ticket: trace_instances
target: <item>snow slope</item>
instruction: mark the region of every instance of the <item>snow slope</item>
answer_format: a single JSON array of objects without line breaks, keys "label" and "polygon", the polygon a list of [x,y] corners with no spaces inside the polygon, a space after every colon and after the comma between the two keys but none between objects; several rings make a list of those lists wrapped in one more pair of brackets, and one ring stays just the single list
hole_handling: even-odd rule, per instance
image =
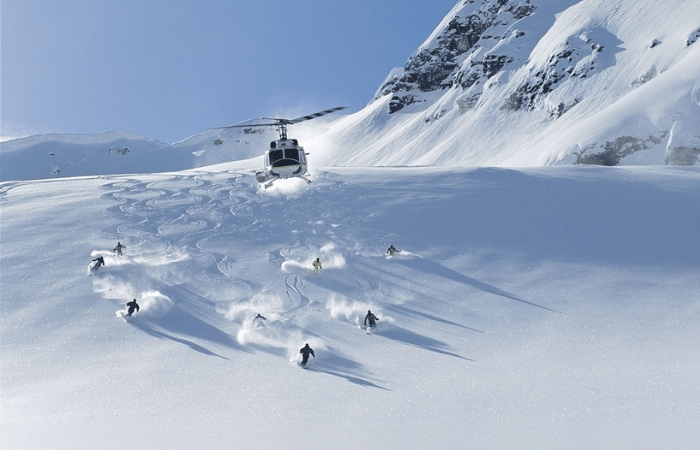
[{"label": "snow slope", "polygon": [[[699,442],[700,396],[700,301],[698,297],[700,172],[695,168],[552,167],[535,169],[331,168],[315,171],[312,186],[293,179],[261,192],[252,176],[255,165],[239,163],[175,173],[88,177],[0,184],[1,366],[0,446],[4,449],[240,448],[341,449],[361,447],[519,449],[691,449]],[[357,326],[368,308],[380,317],[378,332],[370,337]],[[305,341],[317,352],[307,371],[294,364]],[[142,309],[127,323],[119,313],[135,297]],[[90,277],[87,263],[102,254],[107,264]],[[320,275],[311,273],[311,261],[319,256],[324,266]],[[383,251],[392,243],[404,252],[388,259]],[[111,250],[119,240],[127,248],[120,258]],[[268,318],[261,327],[251,321],[258,312]]]}]

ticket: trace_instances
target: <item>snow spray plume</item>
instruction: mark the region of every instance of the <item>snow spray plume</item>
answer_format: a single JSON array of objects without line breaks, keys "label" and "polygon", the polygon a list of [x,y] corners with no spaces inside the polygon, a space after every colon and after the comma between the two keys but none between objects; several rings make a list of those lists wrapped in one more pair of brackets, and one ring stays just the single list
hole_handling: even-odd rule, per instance
[{"label": "snow spray plume", "polygon": [[253,296],[248,301],[232,302],[227,310],[224,314],[225,318],[234,322],[243,316],[243,318],[253,316],[259,313],[266,315],[270,314],[283,308],[285,303],[282,297],[271,291],[266,290]]},{"label": "snow spray plume", "polygon": [[336,245],[332,242],[321,247],[317,252],[308,255],[302,259],[284,261],[281,266],[282,270],[288,273],[296,273],[300,275],[306,274],[302,271],[313,268],[311,267],[316,258],[319,258],[322,264],[322,270],[329,269],[340,269],[346,267],[346,261],[342,254],[337,249]]},{"label": "snow spray plume", "polygon": [[157,318],[162,318],[173,308],[174,302],[167,296],[157,291],[147,291],[142,294],[139,301],[142,305],[140,311],[146,315]]},{"label": "snow spray plume", "polygon": [[129,282],[110,275],[108,275],[93,279],[93,291],[100,294],[104,299],[114,299],[122,301],[128,301],[132,299],[136,296],[136,288]]},{"label": "snow spray plume", "polygon": [[339,299],[333,296],[327,301],[326,307],[330,312],[331,317],[338,319],[339,317],[343,317],[358,326],[362,323],[364,316],[368,310],[375,309],[370,303],[359,302],[355,301],[351,304],[343,297]]},{"label": "snow spray plume", "polygon": [[259,193],[276,197],[297,198],[304,192],[307,187],[307,183],[299,178],[294,178],[283,180],[276,180],[273,185],[267,189],[261,184],[258,189]]}]

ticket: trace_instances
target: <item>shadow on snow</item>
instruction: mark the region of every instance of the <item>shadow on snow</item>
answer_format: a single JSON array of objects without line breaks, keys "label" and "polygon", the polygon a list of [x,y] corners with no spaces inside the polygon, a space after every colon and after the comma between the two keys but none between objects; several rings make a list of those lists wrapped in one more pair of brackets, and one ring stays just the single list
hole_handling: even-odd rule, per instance
[{"label": "shadow on snow", "polygon": [[397,260],[396,262],[414,270],[446,278],[475,288],[481,291],[539,308],[552,312],[561,313],[559,311],[522,299],[512,294],[485,283],[473,279],[457,272],[429,259],[421,258],[409,259]]},{"label": "shadow on snow", "polygon": [[378,332],[377,335],[400,342],[404,344],[441,354],[448,356],[454,357],[468,361],[474,361],[473,359],[467,358],[452,352],[445,350],[444,348],[448,347],[447,344],[429,337],[395,326],[382,326],[381,331]]},{"label": "shadow on snow", "polygon": [[362,366],[358,363],[342,356],[329,352],[328,356],[324,354],[323,359],[305,366],[307,370],[323,373],[345,379],[354,384],[365,387],[370,387],[389,391],[391,390],[381,386],[372,381],[354,375],[351,373],[360,370]]}]

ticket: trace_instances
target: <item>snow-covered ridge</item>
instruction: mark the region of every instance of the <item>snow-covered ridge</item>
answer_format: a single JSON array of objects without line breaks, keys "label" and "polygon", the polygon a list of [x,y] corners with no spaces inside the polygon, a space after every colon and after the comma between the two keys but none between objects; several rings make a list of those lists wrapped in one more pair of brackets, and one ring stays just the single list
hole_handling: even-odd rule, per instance
[{"label": "snow-covered ridge", "polygon": [[125,130],[115,130],[97,134],[58,134],[38,135],[6,141],[2,143],[2,148],[3,152],[10,152],[17,151],[32,145],[42,144],[48,141],[63,144],[75,144],[79,145],[94,144],[101,144],[119,141],[143,141],[155,146],[164,144],[141,135]]},{"label": "snow-covered ridge", "polygon": [[0,143],[0,181],[71,177],[93,175],[106,175],[124,173],[147,173],[177,171],[237,160],[244,160],[261,155],[268,140],[275,138],[269,130],[257,129],[250,133],[247,129],[233,130],[211,130],[174,144],[166,144],[131,132],[119,130],[94,135],[84,134],[57,134],[33,136]]}]

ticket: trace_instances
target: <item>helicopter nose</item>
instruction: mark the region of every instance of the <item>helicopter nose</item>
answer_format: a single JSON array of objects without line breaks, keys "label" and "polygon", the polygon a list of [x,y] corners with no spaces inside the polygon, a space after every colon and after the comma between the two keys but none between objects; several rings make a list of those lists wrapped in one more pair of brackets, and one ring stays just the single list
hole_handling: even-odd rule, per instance
[{"label": "helicopter nose", "polygon": [[299,165],[299,161],[297,161],[292,159],[284,158],[286,159],[281,159],[272,163],[272,167],[277,168],[281,168]]},{"label": "helicopter nose", "polygon": [[283,178],[287,178],[297,176],[303,173],[305,168],[305,164],[301,164],[297,161],[287,159],[274,162],[272,165],[270,172],[276,176]]}]

